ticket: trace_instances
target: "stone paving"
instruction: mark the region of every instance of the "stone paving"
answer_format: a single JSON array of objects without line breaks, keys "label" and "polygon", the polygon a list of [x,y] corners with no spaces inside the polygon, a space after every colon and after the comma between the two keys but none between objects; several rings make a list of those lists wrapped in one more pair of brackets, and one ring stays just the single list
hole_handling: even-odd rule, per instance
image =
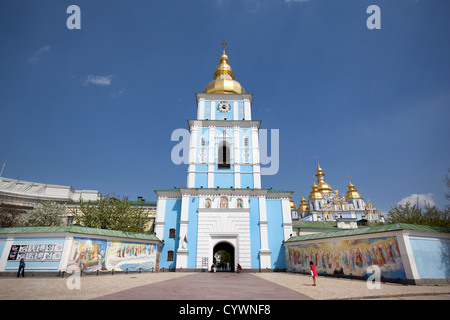
[{"label": "stone paving", "polygon": [[380,289],[369,290],[365,282],[360,280],[340,279],[317,277],[317,286],[312,286],[312,279],[307,275],[283,273],[206,273],[161,272],[151,273],[110,274],[97,276],[93,275],[80,277],[80,289],[69,289],[68,285],[75,285],[74,278],[42,277],[27,277],[23,278],[7,277],[0,277],[0,300],[88,300],[92,299],[113,300],[117,299],[124,300],[226,300],[297,300],[314,299],[321,300],[344,299],[416,299],[432,299],[448,300],[450,296],[450,285],[442,285],[419,286],[382,283]]}]

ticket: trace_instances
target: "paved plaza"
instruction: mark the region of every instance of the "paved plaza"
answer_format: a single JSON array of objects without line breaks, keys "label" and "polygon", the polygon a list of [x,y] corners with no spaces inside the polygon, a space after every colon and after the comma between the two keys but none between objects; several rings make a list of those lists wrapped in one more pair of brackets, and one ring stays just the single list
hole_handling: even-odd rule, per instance
[{"label": "paved plaza", "polygon": [[307,275],[283,273],[205,273],[161,272],[158,273],[141,273],[94,275],[84,275],[80,278],[79,288],[69,289],[76,285],[75,278],[45,277],[27,277],[23,278],[5,277],[0,277],[0,300],[162,300],[300,300],[371,299],[407,299],[450,300],[450,285],[434,285],[420,286],[380,283],[380,289],[368,289],[365,281],[357,280],[317,277],[317,286],[312,286],[312,279]]}]

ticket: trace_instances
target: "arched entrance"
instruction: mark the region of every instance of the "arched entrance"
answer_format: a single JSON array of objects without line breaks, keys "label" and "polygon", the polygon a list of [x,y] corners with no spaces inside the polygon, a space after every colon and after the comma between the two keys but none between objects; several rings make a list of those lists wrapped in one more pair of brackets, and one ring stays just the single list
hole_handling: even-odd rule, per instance
[{"label": "arched entrance", "polygon": [[233,245],[227,242],[219,242],[214,246],[213,253],[213,262],[216,266],[217,271],[228,272],[235,272],[235,249]]}]

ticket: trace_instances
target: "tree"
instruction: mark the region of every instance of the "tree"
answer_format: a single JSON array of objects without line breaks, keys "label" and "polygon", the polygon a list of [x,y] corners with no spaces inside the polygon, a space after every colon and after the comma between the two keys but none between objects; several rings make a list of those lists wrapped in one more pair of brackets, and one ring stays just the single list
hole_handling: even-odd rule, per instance
[{"label": "tree", "polygon": [[26,227],[39,226],[61,226],[65,224],[64,219],[66,210],[65,206],[61,204],[54,201],[47,201],[37,205],[34,209],[24,213],[18,218],[18,225]]},{"label": "tree", "polygon": [[143,233],[147,222],[148,222],[148,216],[143,207],[143,205],[137,206],[133,205],[132,202],[128,201],[128,197],[123,197],[112,195],[101,196],[98,201],[94,202],[90,201],[86,202],[80,199],[79,204],[79,209],[82,213],[73,212],[75,222],[87,227],[122,231],[129,232],[136,232]]},{"label": "tree", "polygon": [[417,224],[434,226],[450,228],[450,211],[447,206],[444,210],[440,210],[434,206],[426,205],[424,209],[422,209],[416,205],[412,205],[408,201],[404,206],[400,204],[394,207],[389,211],[388,218],[388,223],[400,223]]}]

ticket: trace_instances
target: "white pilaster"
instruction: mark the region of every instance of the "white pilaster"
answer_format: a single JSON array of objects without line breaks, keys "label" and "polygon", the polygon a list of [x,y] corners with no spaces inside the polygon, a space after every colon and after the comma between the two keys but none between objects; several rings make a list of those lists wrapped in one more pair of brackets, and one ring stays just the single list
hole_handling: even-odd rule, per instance
[{"label": "white pilaster", "polygon": [[197,115],[197,119],[199,119],[204,120],[205,118],[205,107],[204,109],[205,102],[204,98],[200,98],[198,104]]},{"label": "white pilaster", "polygon": [[188,252],[187,248],[184,248],[182,244],[185,236],[187,235],[188,225],[188,221],[189,199],[190,199],[188,195],[183,194],[182,197],[181,214],[180,218],[179,239],[179,244],[177,252],[176,264],[176,268],[187,268],[187,256]]},{"label": "white pilaster", "polygon": [[162,198],[158,198],[157,203],[157,210],[155,220],[155,225],[154,229],[155,231],[155,235],[161,240],[163,240],[164,233],[164,229],[165,213],[166,199]]},{"label": "white pilaster", "polygon": [[58,269],[58,270],[65,271],[66,271],[69,258],[70,258],[70,253],[72,248],[73,242],[73,236],[66,236],[64,242],[63,251],[61,256],[60,263]]},{"label": "white pilaster", "polygon": [[194,188],[195,186],[195,165],[197,154],[197,135],[198,129],[197,127],[193,127],[191,129],[190,136],[189,157],[188,166],[187,187],[190,188]]},{"label": "white pilaster", "polygon": [[292,227],[292,219],[290,209],[290,203],[289,199],[282,199],[282,209],[283,225],[284,237],[284,241],[288,240],[293,232]]},{"label": "white pilaster", "polygon": [[260,229],[261,247],[259,252],[260,256],[260,265],[261,269],[271,268],[271,253],[268,246],[268,233],[267,226],[268,220],[267,222],[266,203],[266,197],[259,197],[259,215],[260,213],[259,220]]},{"label": "white pilaster", "polygon": [[257,189],[261,188],[260,158],[258,129],[256,127],[252,127],[251,129],[252,141],[252,156],[253,170],[254,188],[258,188]]},{"label": "white pilaster", "polygon": [[[241,159],[240,136],[240,132],[239,127],[234,127],[233,137],[234,139],[234,173],[234,187],[236,188],[240,188],[240,167]],[[235,114],[237,117],[237,103],[235,103],[236,107],[235,110]]]},{"label": "white pilaster", "polygon": [[244,108],[245,116],[245,120],[251,120],[251,112],[250,101],[248,99],[244,99]]},{"label": "white pilaster", "polygon": [[[417,280],[420,279],[419,273],[416,265],[412,248],[410,240],[409,233],[405,232],[402,232],[402,235],[398,237],[398,242],[401,256],[402,256],[405,272],[408,279],[413,279]],[[404,255],[403,250],[406,251]],[[404,244],[404,247],[401,245]]]}]

